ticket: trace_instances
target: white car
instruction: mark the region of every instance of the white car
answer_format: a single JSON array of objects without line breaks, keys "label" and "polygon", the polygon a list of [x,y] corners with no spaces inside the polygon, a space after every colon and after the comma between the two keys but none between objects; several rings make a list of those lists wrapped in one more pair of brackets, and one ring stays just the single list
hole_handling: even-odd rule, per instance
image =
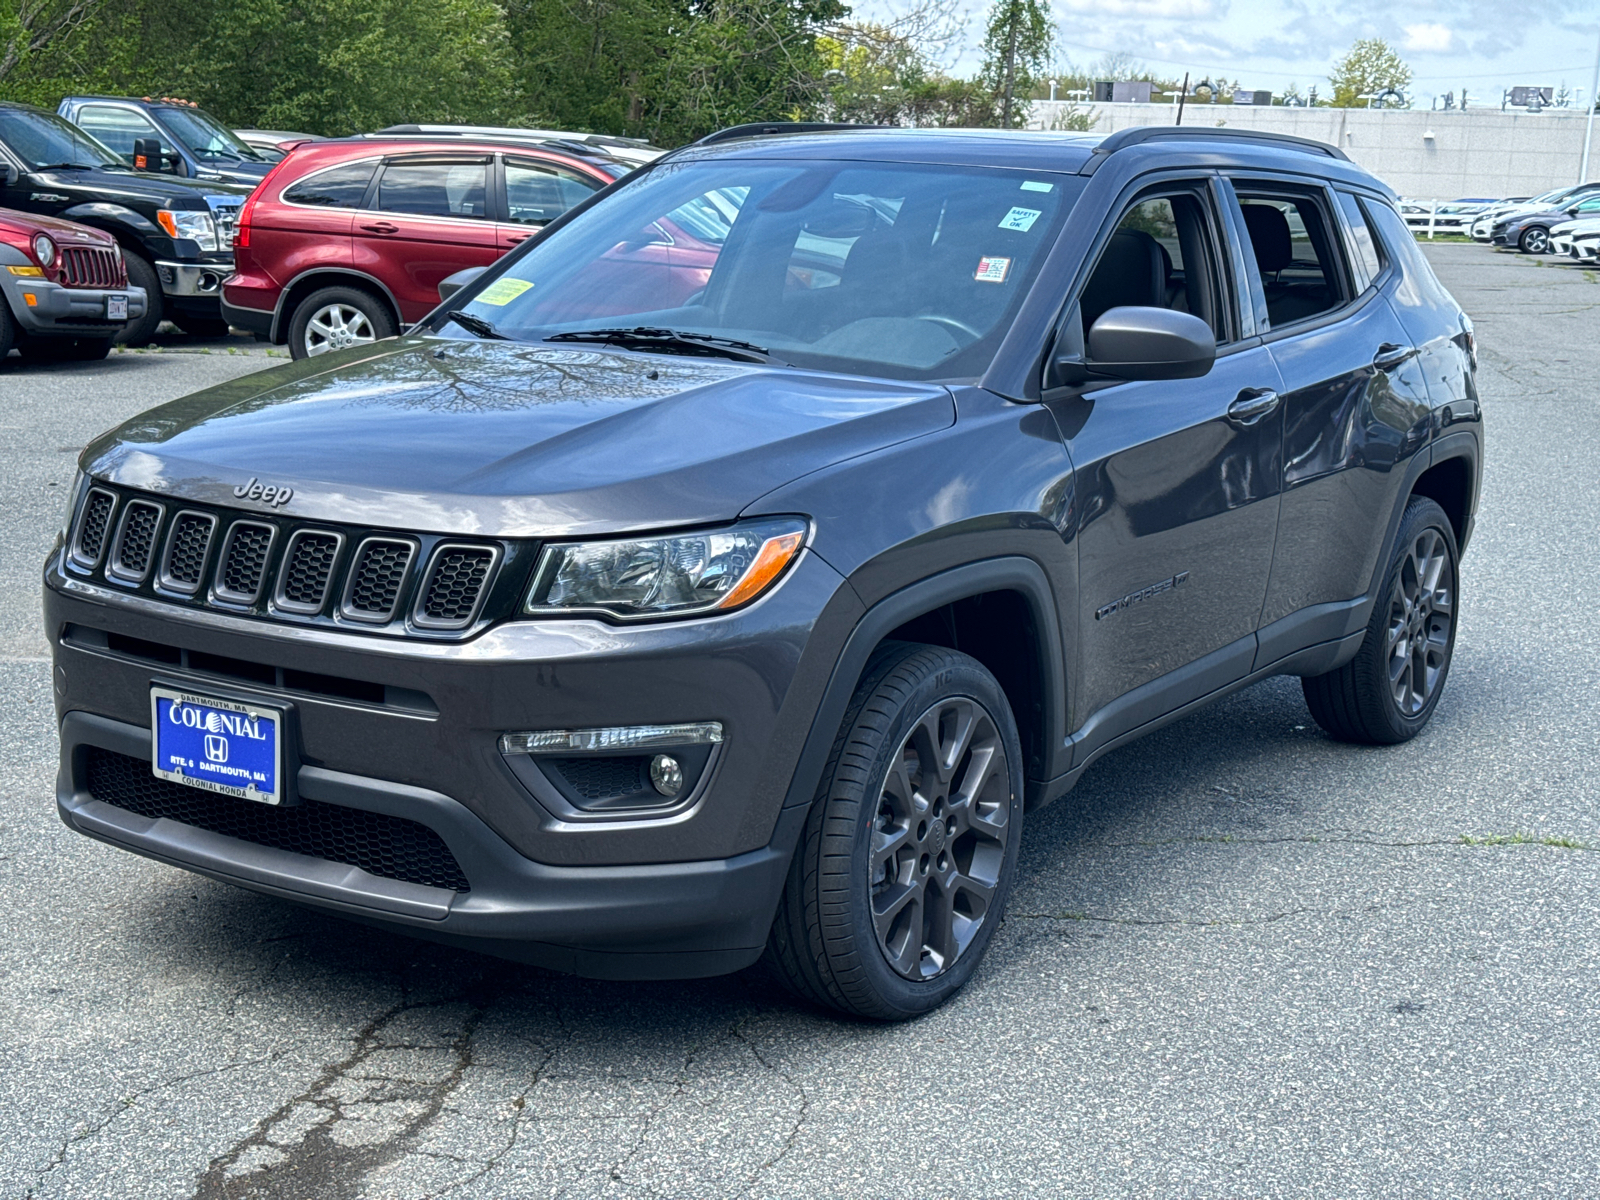
[{"label": "white car", "polygon": [[587,147],[635,167],[643,165],[666,153],[665,149],[654,146],[642,139],[564,131],[467,125],[423,124],[401,124],[378,131],[382,135],[405,134],[423,134],[439,136],[488,137],[499,139],[511,138],[544,142],[567,142]]},{"label": "white car", "polygon": [[1557,207],[1568,198],[1574,199],[1592,192],[1600,191],[1600,181],[1555,189],[1534,197],[1523,199],[1512,198],[1490,206],[1477,216],[1470,228],[1470,234],[1476,241],[1491,241],[1493,227],[1506,218],[1525,213],[1539,212],[1549,208]]},{"label": "white car", "polygon": [[1549,253],[1560,256],[1572,255],[1576,238],[1588,234],[1600,234],[1600,216],[1589,215],[1556,224],[1549,229]]},{"label": "white car", "polygon": [[1570,252],[1570,256],[1578,262],[1593,262],[1600,261],[1600,231],[1593,231],[1580,234],[1573,238]]}]

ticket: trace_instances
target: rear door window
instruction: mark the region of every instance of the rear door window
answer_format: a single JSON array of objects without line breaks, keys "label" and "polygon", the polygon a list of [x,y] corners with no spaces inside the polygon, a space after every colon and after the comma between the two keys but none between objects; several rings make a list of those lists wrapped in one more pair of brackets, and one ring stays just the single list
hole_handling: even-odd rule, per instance
[{"label": "rear door window", "polygon": [[1286,194],[1278,195],[1256,190],[1252,184],[1235,182],[1253,258],[1264,290],[1270,326],[1277,329],[1319,316],[1340,306],[1344,300],[1344,275],[1327,213],[1312,195]]},{"label": "rear door window", "polygon": [[362,162],[346,164],[313,174],[292,184],[281,193],[280,199],[287,203],[317,207],[352,209],[361,207],[377,164],[373,159]]},{"label": "rear door window", "polygon": [[440,161],[400,161],[387,164],[378,185],[377,209],[393,214],[472,219],[487,218],[487,161],[444,160]]},{"label": "rear door window", "polygon": [[561,215],[597,191],[601,185],[595,181],[548,163],[507,158],[504,163],[508,220],[514,223],[542,225]]}]

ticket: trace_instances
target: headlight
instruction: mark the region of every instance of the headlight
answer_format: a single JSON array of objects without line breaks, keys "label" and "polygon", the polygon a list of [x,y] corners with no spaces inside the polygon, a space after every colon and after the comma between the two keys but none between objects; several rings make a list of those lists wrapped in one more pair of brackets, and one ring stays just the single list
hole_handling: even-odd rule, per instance
[{"label": "headlight", "polygon": [[35,255],[41,265],[46,268],[53,267],[57,257],[57,249],[53,240],[43,233],[34,237],[32,244]]},{"label": "headlight", "polygon": [[81,492],[85,479],[84,472],[80,469],[75,472],[71,487],[68,493],[60,533],[63,544],[68,540],[77,500]]},{"label": "headlight", "polygon": [[601,612],[623,620],[703,614],[735,608],[756,598],[774,584],[803,547],[807,525],[794,517],[753,522],[719,530],[653,538],[551,545],[542,554],[525,607],[527,613]]},{"label": "headlight", "polygon": [[174,238],[187,238],[195,240],[202,252],[213,252],[219,249],[215,224],[209,213],[171,210],[158,210],[157,218],[163,229]]}]

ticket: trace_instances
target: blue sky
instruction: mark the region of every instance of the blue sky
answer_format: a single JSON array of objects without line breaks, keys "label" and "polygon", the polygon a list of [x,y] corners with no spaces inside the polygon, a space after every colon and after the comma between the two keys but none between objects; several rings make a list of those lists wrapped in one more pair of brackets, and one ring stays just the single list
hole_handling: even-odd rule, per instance
[{"label": "blue sky", "polygon": [[[1588,95],[1600,28],[1600,0],[1269,0],[1052,0],[1061,55],[1083,68],[1110,51],[1130,53],[1161,73],[1181,77],[1186,68],[1200,77],[1221,72],[1249,87],[1282,91],[1291,83],[1328,93],[1326,74],[1335,60],[1357,37],[1382,36],[1398,48],[1415,73],[1414,98],[1419,107],[1428,107],[1434,96],[1466,89],[1474,103],[1499,103],[1502,88],[1516,85],[1567,86]],[[953,64],[963,74],[976,67],[986,0],[951,0],[968,19],[963,48]],[[914,0],[857,0],[860,17],[907,9]]]}]

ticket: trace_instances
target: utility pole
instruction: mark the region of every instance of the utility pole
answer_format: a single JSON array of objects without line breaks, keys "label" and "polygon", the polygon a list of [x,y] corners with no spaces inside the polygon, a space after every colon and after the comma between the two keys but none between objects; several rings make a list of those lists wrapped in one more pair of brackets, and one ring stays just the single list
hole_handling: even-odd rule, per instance
[{"label": "utility pole", "polygon": [[1177,118],[1175,124],[1181,126],[1185,101],[1188,89],[1189,77],[1189,73],[1186,71],[1183,82],[1178,104]]},{"label": "utility pole", "polygon": [[1597,44],[1595,68],[1591,84],[1589,109],[1586,120],[1585,137],[1578,182],[1582,184],[1588,180],[1591,144],[1594,125],[1595,107],[1600,101],[1600,37],[1597,37]]},{"label": "utility pole", "polygon": [[1014,67],[1020,17],[1018,0],[1009,0],[1010,26],[1006,62],[1005,85],[1002,109],[1002,128],[1010,128],[1014,81]]}]

